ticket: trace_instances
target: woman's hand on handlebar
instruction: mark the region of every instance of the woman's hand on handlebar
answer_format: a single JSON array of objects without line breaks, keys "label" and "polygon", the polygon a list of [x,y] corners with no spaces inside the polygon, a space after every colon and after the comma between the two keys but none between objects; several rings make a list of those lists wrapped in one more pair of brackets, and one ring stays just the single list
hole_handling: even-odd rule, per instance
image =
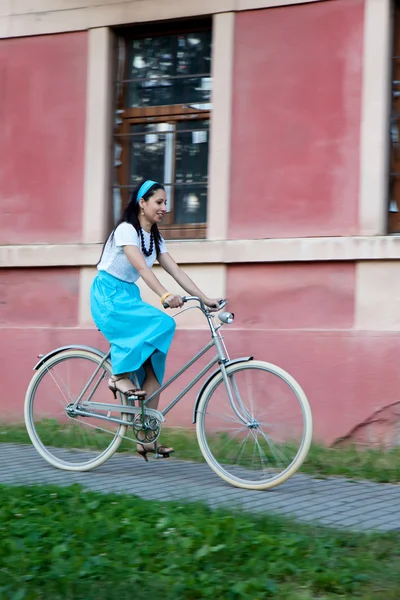
[{"label": "woman's hand on handlebar", "polygon": [[178,308],[182,307],[184,303],[182,297],[179,295],[174,295],[166,298],[165,303],[166,304],[171,308]]},{"label": "woman's hand on handlebar", "polygon": [[208,298],[204,298],[203,302],[207,307],[213,311],[218,311],[220,308],[221,303],[225,300],[221,298],[212,299]]}]

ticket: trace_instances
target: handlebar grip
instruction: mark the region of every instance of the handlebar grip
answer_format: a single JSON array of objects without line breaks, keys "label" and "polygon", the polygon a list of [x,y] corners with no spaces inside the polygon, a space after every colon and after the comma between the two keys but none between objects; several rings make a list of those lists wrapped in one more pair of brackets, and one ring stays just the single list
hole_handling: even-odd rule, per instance
[{"label": "handlebar grip", "polygon": [[[166,301],[163,303],[163,307],[166,309],[171,308],[167,302]],[[182,297],[183,303],[186,303],[187,301],[188,300],[184,297]]]}]

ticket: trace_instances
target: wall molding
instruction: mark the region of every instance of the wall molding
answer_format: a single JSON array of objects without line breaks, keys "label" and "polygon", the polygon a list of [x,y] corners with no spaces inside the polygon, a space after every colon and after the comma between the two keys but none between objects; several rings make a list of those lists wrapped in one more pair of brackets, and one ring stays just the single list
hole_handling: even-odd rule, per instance
[{"label": "wall molding", "polygon": [[109,224],[108,219],[111,209],[112,131],[112,91],[113,87],[112,74],[112,33],[109,28],[89,29],[88,36],[88,54],[85,145],[83,218],[83,243],[99,242],[105,238]]},{"label": "wall molding", "polygon": [[[355,237],[307,238],[285,239],[236,240],[173,241],[168,243],[168,249],[179,264],[225,264],[266,262],[270,263],[291,262],[352,261],[375,260],[400,260],[400,236],[378,236],[374,237],[359,236]],[[88,267],[96,265],[101,252],[102,244],[96,243],[88,244],[44,245],[20,245],[0,246],[0,268],[55,267]]]},{"label": "wall molding", "polygon": [[209,174],[207,210],[207,239],[216,240],[225,240],[228,233],[228,219],[230,188],[232,109],[233,89],[234,36],[235,20],[235,14],[231,12],[213,15],[212,72],[213,87],[212,92],[212,116],[210,126]]},{"label": "wall molding", "polygon": [[184,18],[228,12],[233,12],[323,1],[327,0],[167,0],[68,0],[68,9],[66,0],[20,0],[17,2],[7,2],[0,6],[0,38],[57,33],[151,21]]},{"label": "wall molding", "polygon": [[365,0],[362,102],[361,117],[359,206],[359,234],[364,235],[381,235],[386,232],[388,211],[387,198],[389,167],[390,136],[389,130],[391,95],[391,65],[392,41],[391,0]]}]

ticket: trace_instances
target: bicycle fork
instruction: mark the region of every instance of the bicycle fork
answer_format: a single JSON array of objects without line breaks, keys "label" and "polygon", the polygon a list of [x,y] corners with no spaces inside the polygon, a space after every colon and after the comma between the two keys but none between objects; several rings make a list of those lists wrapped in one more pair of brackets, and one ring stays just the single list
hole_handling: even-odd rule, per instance
[{"label": "bicycle fork", "polygon": [[215,327],[210,317],[209,319],[210,327],[217,351],[220,358],[220,368],[230,403],[237,417],[249,428],[255,428],[259,425],[248,411],[244,405],[242,400],[236,383],[233,376],[228,375],[225,364],[229,361],[229,356],[222,336],[220,332],[220,327]]}]

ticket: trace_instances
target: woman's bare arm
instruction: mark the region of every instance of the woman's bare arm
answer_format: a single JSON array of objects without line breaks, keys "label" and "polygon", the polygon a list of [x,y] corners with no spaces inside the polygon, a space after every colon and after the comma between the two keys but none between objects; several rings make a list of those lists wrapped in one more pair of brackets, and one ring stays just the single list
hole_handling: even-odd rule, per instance
[{"label": "woman's bare arm", "polygon": [[125,254],[132,266],[136,269],[143,280],[150,289],[160,297],[168,291],[165,288],[158,279],[153,272],[147,265],[143,256],[137,246],[127,245],[122,247]]},{"label": "woman's bare arm", "polygon": [[[126,245],[128,246],[123,246],[124,252],[129,261],[139,274],[148,287],[161,298],[165,294],[168,292],[155,275],[152,270],[148,267],[142,254],[137,246]],[[181,296],[175,294],[169,296],[166,300],[167,304],[172,308],[182,307],[183,303]]]},{"label": "woman's bare arm", "polygon": [[186,273],[179,266],[168,252],[159,255],[158,260],[159,263],[165,271],[171,275],[175,280],[188,294],[200,297],[203,302],[208,306],[214,308],[218,308],[220,299],[210,299],[203,293]]}]

